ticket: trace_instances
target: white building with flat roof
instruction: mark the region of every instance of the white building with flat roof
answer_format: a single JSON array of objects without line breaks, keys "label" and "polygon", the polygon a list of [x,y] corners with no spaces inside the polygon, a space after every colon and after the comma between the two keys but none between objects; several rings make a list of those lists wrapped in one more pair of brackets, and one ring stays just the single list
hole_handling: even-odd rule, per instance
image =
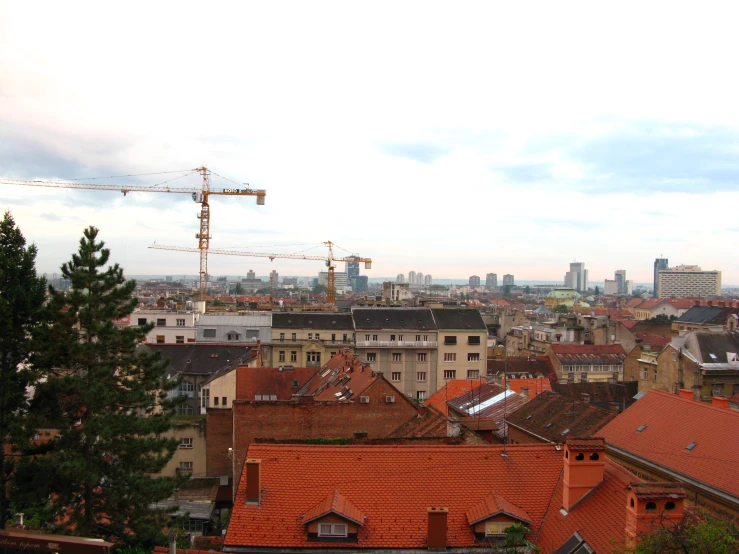
[{"label": "white building with flat roof", "polygon": [[679,298],[721,295],[721,272],[716,270],[710,271],[703,271],[698,265],[681,265],[664,270],[659,270],[658,281],[659,298]]}]

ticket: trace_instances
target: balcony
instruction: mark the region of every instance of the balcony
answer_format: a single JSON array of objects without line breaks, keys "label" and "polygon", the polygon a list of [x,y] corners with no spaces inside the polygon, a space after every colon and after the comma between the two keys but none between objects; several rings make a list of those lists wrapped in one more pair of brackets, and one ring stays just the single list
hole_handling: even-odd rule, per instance
[{"label": "balcony", "polygon": [[437,348],[437,341],[360,341],[356,341],[356,346],[362,348]]},{"label": "balcony", "polygon": [[335,340],[325,339],[296,339],[286,338],[282,339],[278,338],[272,338],[272,346],[285,345],[301,345],[318,342],[326,346],[336,345],[337,346],[354,346],[354,341],[350,339],[344,340],[339,339]]}]

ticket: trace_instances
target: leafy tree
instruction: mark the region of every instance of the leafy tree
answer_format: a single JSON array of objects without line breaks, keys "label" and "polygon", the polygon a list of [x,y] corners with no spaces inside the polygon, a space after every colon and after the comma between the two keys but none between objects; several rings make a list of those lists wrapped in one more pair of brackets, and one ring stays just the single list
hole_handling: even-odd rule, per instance
[{"label": "leafy tree", "polygon": [[37,472],[49,476],[36,491],[41,498],[48,498],[56,513],[59,532],[99,537],[121,544],[151,545],[162,540],[162,529],[169,517],[165,511],[151,508],[152,504],[171,497],[179,479],[152,477],[163,468],[177,447],[176,439],[161,438],[170,427],[175,402],[167,398],[167,392],[179,384],[174,380],[167,381],[166,364],[159,355],[143,352],[136,346],[154,326],[118,327],[113,322],[132,313],[137,303],[134,296],[135,281],[125,279],[118,264],[108,265],[110,253],[97,238],[98,229],[89,227],[80,241],[79,250],[61,269],[62,276],[71,282],[70,292],[66,295],[49,287],[51,323],[41,329],[45,347],[33,361],[49,372],[48,380],[37,387],[33,410],[61,431],[60,437],[48,444],[48,453],[31,460]]},{"label": "leafy tree", "polygon": [[259,295],[271,294],[272,293],[272,289],[268,288],[258,288],[260,289],[256,290],[256,294]]},{"label": "leafy tree", "polygon": [[594,289],[595,295],[595,296],[599,296],[600,294],[600,290],[599,286],[595,286],[595,291]]},{"label": "leafy tree", "polygon": [[313,287],[312,292],[315,294],[326,293],[328,289],[326,285],[321,284],[317,284]]},{"label": "leafy tree", "polygon": [[245,291],[241,283],[236,283],[236,285],[230,289],[230,294],[235,295],[241,295],[245,294]]},{"label": "leafy tree", "polygon": [[511,294],[511,289],[512,289],[511,285],[505,285],[503,289],[503,294],[505,297],[509,297]]},{"label": "leafy tree", "polygon": [[688,554],[731,554],[739,551],[739,529],[735,523],[721,520],[711,517],[701,511],[696,511],[685,516],[680,523],[674,524],[668,520],[663,521],[656,532],[641,535],[635,547],[624,552],[635,554],[659,554],[669,552],[678,552]]},{"label": "leafy tree", "polygon": [[19,444],[24,437],[22,421],[28,407],[26,395],[27,387],[35,382],[37,374],[27,363],[31,349],[31,331],[40,322],[46,287],[45,280],[36,276],[35,263],[37,250],[35,245],[26,246],[26,240],[16,225],[10,212],[6,212],[0,226],[0,519],[0,529],[4,528],[9,515],[9,510],[6,485],[14,467],[12,455],[6,457],[5,444]]},{"label": "leafy tree", "polygon": [[560,304],[555,307],[553,311],[556,313],[566,314],[570,311],[568,307],[564,304]]},{"label": "leafy tree", "polygon": [[524,289],[524,293],[527,295],[529,295],[531,290],[529,285],[526,285]]}]

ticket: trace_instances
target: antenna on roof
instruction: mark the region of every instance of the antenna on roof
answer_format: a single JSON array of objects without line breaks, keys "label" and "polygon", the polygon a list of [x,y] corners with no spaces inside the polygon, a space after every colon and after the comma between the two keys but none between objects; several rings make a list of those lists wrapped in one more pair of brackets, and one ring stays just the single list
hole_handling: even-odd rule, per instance
[{"label": "antenna on roof", "polygon": [[506,392],[508,384],[507,381],[507,363],[508,351],[506,345],[506,351],[504,361],[504,406],[503,429],[503,442],[504,446],[502,454],[503,457],[507,457],[507,396]]}]

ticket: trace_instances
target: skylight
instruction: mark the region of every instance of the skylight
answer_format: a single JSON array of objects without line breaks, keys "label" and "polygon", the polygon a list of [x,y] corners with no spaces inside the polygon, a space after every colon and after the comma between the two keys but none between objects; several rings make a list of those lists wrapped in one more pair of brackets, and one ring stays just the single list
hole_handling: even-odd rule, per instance
[{"label": "skylight", "polygon": [[716,355],[713,353],[709,353],[709,355],[713,360],[717,360],[718,359]]},{"label": "skylight", "polygon": [[550,424],[549,422],[546,426],[545,424],[545,428],[547,428],[547,429],[551,427],[552,425],[551,421]]},{"label": "skylight", "polygon": [[561,434],[561,435],[565,435],[569,433],[570,430],[569,429],[565,429]]},{"label": "skylight", "polygon": [[640,433],[647,427],[646,425],[642,425],[638,427],[636,431]]},{"label": "skylight", "polygon": [[686,450],[690,451],[696,447],[698,443],[692,442],[691,443],[687,445]]}]

